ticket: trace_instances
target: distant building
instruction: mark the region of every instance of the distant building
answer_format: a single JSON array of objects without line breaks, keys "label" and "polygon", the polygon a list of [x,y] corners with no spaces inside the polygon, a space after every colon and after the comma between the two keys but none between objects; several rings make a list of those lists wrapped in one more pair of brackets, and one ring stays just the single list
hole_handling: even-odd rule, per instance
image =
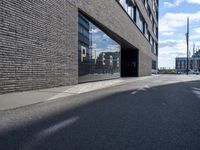
[{"label": "distant building", "polygon": [[[199,50],[191,57],[189,57],[188,68],[190,72],[194,72],[195,73],[200,72],[200,50]],[[176,72],[179,73],[186,73],[187,65],[187,57],[177,57],[176,60]]]}]

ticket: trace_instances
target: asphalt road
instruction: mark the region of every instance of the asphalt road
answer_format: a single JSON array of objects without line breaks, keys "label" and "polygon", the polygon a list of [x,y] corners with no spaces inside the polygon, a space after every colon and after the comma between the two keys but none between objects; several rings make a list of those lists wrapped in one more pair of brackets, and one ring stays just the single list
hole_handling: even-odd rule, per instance
[{"label": "asphalt road", "polygon": [[200,149],[200,80],[191,80],[185,77],[179,76],[165,76],[156,78],[153,80],[149,79],[116,86],[96,91],[85,93],[71,97],[63,98],[54,101],[43,103],[6,111],[0,111],[0,150],[196,150]]}]

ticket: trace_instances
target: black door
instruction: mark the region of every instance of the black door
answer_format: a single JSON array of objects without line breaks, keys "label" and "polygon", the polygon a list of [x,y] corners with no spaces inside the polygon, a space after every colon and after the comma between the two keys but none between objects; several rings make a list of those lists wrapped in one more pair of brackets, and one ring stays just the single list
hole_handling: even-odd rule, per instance
[{"label": "black door", "polygon": [[126,50],[122,49],[121,52],[121,76],[124,77],[137,77],[138,75],[138,50],[133,49],[129,50]]}]

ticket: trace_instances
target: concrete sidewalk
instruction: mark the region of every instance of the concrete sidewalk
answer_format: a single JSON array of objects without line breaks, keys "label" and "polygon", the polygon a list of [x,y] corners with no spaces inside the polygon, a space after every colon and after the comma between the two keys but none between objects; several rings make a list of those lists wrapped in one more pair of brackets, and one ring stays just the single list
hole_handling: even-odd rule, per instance
[{"label": "concrete sidewalk", "polygon": [[0,95],[0,110],[5,110],[12,109],[29,105],[40,103],[42,102],[54,100],[59,98],[66,97],[96,90],[114,86],[124,84],[130,82],[137,81],[153,77],[154,76],[145,76],[147,77],[129,78],[123,78],[110,80],[94,82],[85,83],[71,86],[66,86],[53,88],[30,91],[22,92],[11,93]]},{"label": "concrete sidewalk", "polygon": [[[188,75],[190,76],[184,75],[170,75],[154,75],[150,76],[141,77],[133,78],[121,78],[117,79],[92,82],[81,84],[70,86],[66,86],[53,88],[30,91],[22,92],[11,93],[0,95],[0,111],[12,109],[25,106],[44,102],[54,100],[61,98],[64,98],[70,96],[88,92],[97,90],[114,86],[121,85],[128,83],[142,81],[147,79],[148,81],[145,82],[153,82],[150,84],[154,85],[171,84],[178,82],[184,82],[196,80],[200,80],[200,76]],[[173,80],[169,79],[173,78]]]},{"label": "concrete sidewalk", "polygon": [[34,104],[43,102],[53,100],[60,98],[87,92],[96,90],[121,84],[125,83],[125,79],[112,79],[114,80],[109,80],[103,81],[93,82],[81,84],[70,86],[66,86],[53,88],[30,91],[22,92],[11,93],[0,95],[0,110],[6,110],[24,106]]}]

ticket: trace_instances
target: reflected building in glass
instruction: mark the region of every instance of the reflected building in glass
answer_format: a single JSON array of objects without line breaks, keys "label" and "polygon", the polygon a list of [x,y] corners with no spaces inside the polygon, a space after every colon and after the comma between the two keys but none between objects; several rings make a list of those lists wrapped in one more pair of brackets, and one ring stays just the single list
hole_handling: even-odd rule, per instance
[{"label": "reflected building in glass", "polygon": [[120,77],[120,51],[121,49],[119,44],[111,38],[105,33],[90,21],[86,18],[83,14],[79,13],[78,24],[79,24],[78,29],[79,27],[78,47],[79,61],[79,82],[85,82],[90,81],[107,79]]}]

